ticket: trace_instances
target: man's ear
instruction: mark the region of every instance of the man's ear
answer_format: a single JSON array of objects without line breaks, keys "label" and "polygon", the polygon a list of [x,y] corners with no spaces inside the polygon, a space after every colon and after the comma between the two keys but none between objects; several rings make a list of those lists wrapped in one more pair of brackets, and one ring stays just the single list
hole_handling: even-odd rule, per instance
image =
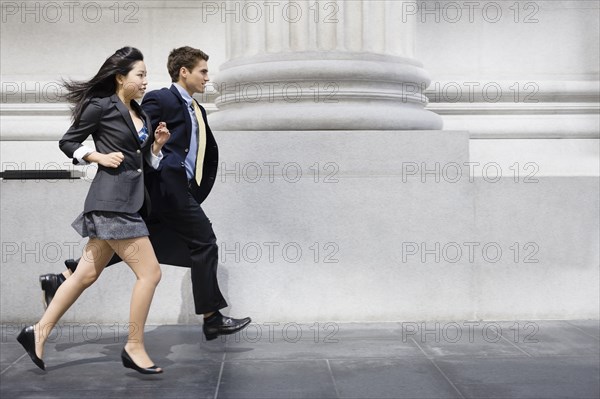
[{"label": "man's ear", "polygon": [[189,73],[189,72],[186,67],[183,66],[180,68],[179,75],[182,77],[186,78],[188,73]]}]

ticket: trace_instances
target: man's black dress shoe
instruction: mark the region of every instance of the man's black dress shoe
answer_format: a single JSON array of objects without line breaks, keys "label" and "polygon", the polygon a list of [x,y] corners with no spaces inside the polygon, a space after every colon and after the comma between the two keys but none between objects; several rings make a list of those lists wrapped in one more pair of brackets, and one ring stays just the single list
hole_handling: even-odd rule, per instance
[{"label": "man's black dress shoe", "polygon": [[45,370],[45,365],[42,359],[41,359],[36,355],[35,346],[35,338],[34,329],[32,325],[27,327],[23,328],[19,335],[18,334],[17,340],[24,348],[32,360],[40,369]]},{"label": "man's black dress shoe", "polygon": [[[48,274],[40,276],[40,281],[42,288],[44,291],[44,303],[46,308],[50,303],[55,295],[58,288],[66,279],[62,273],[58,274]],[[73,273],[74,273],[78,263],[77,260],[69,259],[64,262],[67,268]]]},{"label": "man's black dress shoe", "polygon": [[72,259],[66,259],[64,263],[67,268],[73,273],[74,273],[78,264],[78,263],[76,260]]},{"label": "man's black dress shoe", "polygon": [[203,331],[207,340],[211,340],[215,339],[220,335],[230,335],[240,331],[250,324],[251,320],[249,317],[241,319],[236,319],[221,315],[220,312],[208,318],[210,321],[205,320],[203,326]]},{"label": "man's black dress shoe", "polygon": [[142,368],[137,365],[131,358],[124,348],[123,349],[121,355],[122,362],[124,367],[133,369],[143,374],[159,374],[163,372],[161,368],[160,371],[156,365],[146,368]]},{"label": "man's black dress shoe", "polygon": [[50,303],[55,295],[58,288],[66,279],[63,274],[46,274],[39,277],[41,287],[44,292],[44,302],[46,309]]}]

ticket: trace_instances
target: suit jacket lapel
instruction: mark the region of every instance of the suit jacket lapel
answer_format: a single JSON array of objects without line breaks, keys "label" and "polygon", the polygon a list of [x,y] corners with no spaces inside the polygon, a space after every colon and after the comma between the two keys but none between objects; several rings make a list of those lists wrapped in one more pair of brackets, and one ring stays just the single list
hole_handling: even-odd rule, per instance
[{"label": "suit jacket lapel", "polygon": [[116,94],[111,96],[112,101],[115,103],[117,108],[123,117],[131,133],[135,139],[135,142],[140,146],[139,140],[139,136],[136,129],[128,109],[127,108],[118,97]]},{"label": "suit jacket lapel", "polygon": [[185,130],[187,143],[189,143],[191,139],[192,122],[186,101],[184,100],[179,91],[175,85],[170,86],[170,90],[176,97],[180,103],[180,104],[184,109]]},{"label": "suit jacket lapel", "polygon": [[151,120],[147,114],[143,110],[141,106],[135,101],[132,104],[132,105],[138,113],[144,122],[147,129],[148,137],[143,143],[139,143],[139,135],[137,131],[135,134],[137,141],[141,148],[145,148],[149,145],[154,141],[154,132],[152,131]]}]

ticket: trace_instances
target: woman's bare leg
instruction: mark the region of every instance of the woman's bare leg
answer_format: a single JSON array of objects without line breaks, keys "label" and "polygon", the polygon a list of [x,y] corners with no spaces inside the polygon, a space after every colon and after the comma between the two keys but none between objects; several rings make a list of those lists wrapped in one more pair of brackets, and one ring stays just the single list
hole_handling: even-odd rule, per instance
[{"label": "woman's bare leg", "polygon": [[41,359],[43,355],[44,345],[53,328],[59,320],[78,298],[84,290],[93,284],[99,276],[113,255],[113,251],[106,241],[93,238],[89,240],[84,249],[83,255],[80,260],[76,270],[58,289],[53,299],[40,320],[34,327],[36,339],[36,354]]},{"label": "woman's bare leg", "polygon": [[137,279],[133,289],[131,300],[130,310],[129,336],[125,349],[132,359],[139,367],[146,368],[153,366],[154,364],[146,352],[144,344],[144,329],[155,289],[161,278],[161,270],[153,249],[148,237],[139,237],[131,239],[107,241],[111,247],[123,261],[127,263],[134,273]]}]

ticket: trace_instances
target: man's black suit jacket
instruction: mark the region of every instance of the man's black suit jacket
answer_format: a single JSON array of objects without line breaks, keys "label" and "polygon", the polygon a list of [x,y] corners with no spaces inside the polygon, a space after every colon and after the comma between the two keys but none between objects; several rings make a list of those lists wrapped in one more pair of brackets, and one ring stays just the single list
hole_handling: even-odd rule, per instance
[{"label": "man's black suit jacket", "polygon": [[[192,124],[189,111],[186,103],[175,86],[149,92],[143,97],[142,108],[150,116],[153,132],[161,121],[166,123],[171,135],[167,143],[163,146],[162,151],[164,156],[157,170],[148,170],[146,178],[154,209],[175,209],[185,207],[188,202],[188,180],[185,167],[185,160],[188,154],[191,136]],[[191,186],[191,193],[200,205],[210,193],[216,179],[218,164],[218,146],[207,122],[206,111],[198,103],[206,128],[206,148],[203,163],[203,176],[199,186],[193,182]]]}]

